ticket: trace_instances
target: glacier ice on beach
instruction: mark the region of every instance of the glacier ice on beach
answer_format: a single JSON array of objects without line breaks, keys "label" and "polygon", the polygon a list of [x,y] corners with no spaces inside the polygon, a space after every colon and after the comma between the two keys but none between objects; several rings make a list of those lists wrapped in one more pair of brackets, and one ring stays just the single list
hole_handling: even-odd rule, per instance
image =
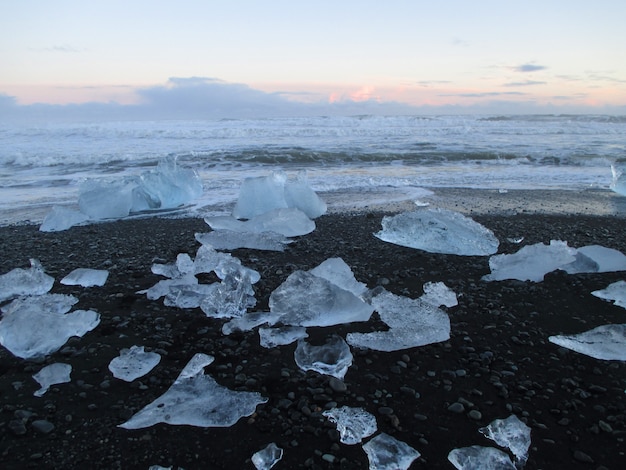
[{"label": "glacier ice on beach", "polygon": [[626,281],[622,281],[618,281],[611,284],[606,288],[601,290],[593,291],[591,294],[599,298],[610,301],[614,301],[614,305],[626,308]]},{"label": "glacier ice on beach", "polygon": [[343,444],[352,445],[360,443],[365,438],[370,436],[378,430],[375,416],[361,408],[344,406],[324,411],[322,414],[335,424],[340,436],[340,440]]},{"label": "glacier ice on beach", "polygon": [[236,331],[250,331],[258,326],[266,324],[273,325],[278,320],[279,316],[268,312],[247,312],[241,316],[233,318],[222,326],[222,333],[225,335],[229,335]]},{"label": "glacier ice on beach", "polygon": [[305,327],[291,326],[283,326],[285,327],[271,328],[259,328],[258,332],[259,334],[261,346],[269,349],[278,346],[290,344],[297,340],[307,338],[308,334]]},{"label": "glacier ice on beach", "polygon": [[385,433],[381,433],[363,445],[363,449],[366,453],[368,457],[370,470],[407,470],[415,460],[421,456],[420,452],[411,447],[407,444]]},{"label": "glacier ice on beach", "polygon": [[100,317],[98,313],[88,310],[69,311],[78,300],[73,296],[57,294],[45,294],[40,296],[19,298],[2,308],[3,315],[0,321],[0,343],[16,356],[26,359],[42,357],[52,353],[61,348],[71,336],[82,336],[96,327],[100,321]]},{"label": "glacier ice on beach", "polygon": [[582,247],[576,249],[576,257],[575,261],[559,268],[570,274],[599,272],[600,273],[620,271],[626,271],[626,255],[617,250],[597,245],[590,245]]},{"label": "glacier ice on beach", "polygon": [[385,216],[382,221],[382,230],[374,234],[378,238],[384,241],[406,247],[420,249],[428,252],[472,256],[478,256],[489,255],[497,252],[499,242],[492,231],[471,219],[457,212],[444,209],[423,209],[417,211],[401,213],[393,216]]},{"label": "glacier ice on beach", "polygon": [[389,326],[389,330],[364,333],[348,333],[345,340],[353,347],[389,352],[421,346],[433,343],[445,341],[450,338],[450,320],[446,313],[432,304],[421,299],[413,299],[397,295],[382,289],[371,298],[372,305],[378,313],[381,320]]},{"label": "glacier ice on beach", "polygon": [[41,232],[50,232],[63,231],[89,220],[89,217],[80,211],[60,206],[53,206],[49,213],[45,217],[39,229]]},{"label": "glacier ice on beach", "polygon": [[456,294],[442,282],[428,282],[423,285],[424,294],[419,298],[424,302],[428,303],[436,307],[443,305],[447,307],[453,307],[458,305],[458,300]]},{"label": "glacier ice on beach", "polygon": [[514,454],[517,466],[524,466],[528,457],[528,452],[531,442],[531,428],[514,415],[510,415],[507,419],[497,419],[493,421],[487,426],[479,429],[479,432],[488,438],[496,442],[499,446],[507,448]]},{"label": "glacier ice on beach", "polygon": [[220,282],[214,283],[210,286],[215,287],[209,295],[205,296],[200,305],[201,310],[209,317],[216,318],[229,318],[243,316],[249,308],[253,308],[256,304],[255,292],[252,286],[252,282],[247,274],[242,273],[240,274],[229,274]]},{"label": "glacier ice on beach", "polygon": [[197,352],[192,358],[179,375],[170,388],[161,396],[143,408],[124,423],[118,426],[127,429],[139,429],[162,423],[173,425],[188,425],[200,427],[228,427],[233,425],[242,417],[251,415],[255,412],[257,405],[267,402],[267,398],[262,397],[259,393],[234,391],[220,385],[211,377],[204,374],[204,367],[214,362],[214,357]]},{"label": "glacier ice on beach", "polygon": [[294,354],[295,361],[299,368],[305,371],[312,370],[321,374],[333,376],[339,379],[343,379],[349,368],[352,364],[353,356],[347,343],[339,335],[332,335],[327,339],[325,344],[318,346],[312,345],[306,342],[302,339],[299,340]]},{"label": "glacier ice on beach", "polygon": [[308,272],[318,277],[325,279],[344,290],[349,292],[362,299],[368,289],[365,283],[357,281],[351,269],[343,259],[337,257],[328,259]]},{"label": "glacier ice on beach", "polygon": [[299,209],[310,218],[315,218],[325,213],[327,208],[325,204],[310,187],[306,179],[306,173],[300,172],[295,181],[289,180],[285,172],[281,171],[275,171],[267,176],[245,178],[241,186],[238,199],[232,214],[236,219],[249,219],[272,210],[291,207]]},{"label": "glacier ice on beach", "polygon": [[45,273],[41,264],[35,259],[30,260],[31,267],[26,269],[20,268],[16,268],[0,276],[0,302],[12,299],[21,296],[35,296],[44,294],[50,291],[54,283],[54,278]]},{"label": "glacier ice on beach", "polygon": [[221,229],[205,233],[196,233],[195,237],[197,241],[204,245],[209,245],[218,250],[232,250],[241,248],[281,252],[285,250],[286,245],[292,241],[283,235],[273,232],[263,232],[259,233],[251,232],[243,232]]},{"label": "glacier ice on beach", "polygon": [[130,382],[147,374],[160,362],[161,358],[160,354],[153,352],[145,352],[144,346],[138,346],[134,345],[129,349],[122,349],[119,356],[113,358],[109,364],[108,368],[112,373],[114,377],[125,381]]},{"label": "glacier ice on beach", "polygon": [[279,448],[275,443],[269,443],[266,447],[259,451],[253,454],[251,460],[253,464],[257,470],[269,470],[281,460],[283,455],[283,449]]},{"label": "glacier ice on beach", "polygon": [[448,459],[454,466],[457,470],[516,470],[516,467],[511,460],[508,454],[498,449],[491,447],[486,447],[475,445],[473,446],[454,449],[448,454]]},{"label": "glacier ice on beach", "polygon": [[68,285],[78,285],[83,287],[102,286],[106,283],[109,273],[107,270],[101,270],[85,268],[77,268],[71,272],[60,281],[61,284]]},{"label": "glacier ice on beach", "polygon": [[203,220],[214,230],[229,230],[237,232],[249,232],[256,233],[273,232],[288,237],[293,237],[305,235],[315,230],[315,222],[300,209],[291,207],[292,208],[279,208],[271,210],[255,216],[245,221],[243,221],[231,216],[221,216],[207,217]]},{"label": "glacier ice on beach", "polygon": [[615,163],[611,165],[612,177],[612,181],[610,187],[613,191],[626,197],[626,172],[624,172],[625,163]]},{"label": "glacier ice on beach", "polygon": [[72,370],[72,366],[64,363],[54,363],[44,367],[32,377],[39,383],[41,387],[40,389],[34,392],[34,396],[41,397],[48,391],[50,386],[57,384],[66,383],[71,381],[70,375]]},{"label": "glacier ice on beach", "polygon": [[609,324],[600,326],[579,334],[569,335],[557,335],[549,337],[549,341],[557,345],[594,358],[604,360],[615,360],[626,361],[626,324]]}]

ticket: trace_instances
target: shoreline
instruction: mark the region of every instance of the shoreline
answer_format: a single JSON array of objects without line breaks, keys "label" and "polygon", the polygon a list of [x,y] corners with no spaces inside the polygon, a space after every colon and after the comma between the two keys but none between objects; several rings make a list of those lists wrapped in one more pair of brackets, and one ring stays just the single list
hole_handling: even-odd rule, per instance
[{"label": "shoreline", "polygon": [[[321,411],[334,406],[362,407],[376,416],[379,429],[421,452],[411,469],[451,469],[446,455],[455,448],[477,445],[498,447],[477,431],[481,427],[514,414],[532,427],[527,469],[575,468],[618,469],[626,458],[626,364],[621,361],[600,361],[548,343],[549,335],[578,333],[606,323],[626,323],[625,310],[590,294],[624,278],[624,272],[569,275],[556,271],[539,283],[513,281],[485,282],[480,279],[489,271],[488,258],[434,254],[386,243],[374,237],[383,216],[413,205],[411,201],[379,210],[333,212],[316,219],[317,229],[289,245],[284,253],[240,249],[231,251],[244,265],[258,271],[262,278],[254,287],[258,311],[267,311],[269,296],[294,270],[309,270],[331,257],[342,257],[358,281],[412,298],[420,297],[424,282],[444,282],[458,295],[459,306],[444,309],[451,321],[451,338],[445,342],[389,353],[354,349],[354,360],[340,388],[318,373],[301,371],[293,361],[294,344],[269,350],[260,346],[257,331],[221,335],[222,320],[208,318],[198,309],[175,309],[136,293],[163,279],[149,271],[153,262],[172,263],[179,252],[194,256],[199,246],[193,233],[210,231],[201,218],[135,218],[75,227],[63,232],[41,233],[34,224],[0,227],[0,243],[8,248],[0,261],[0,273],[28,265],[28,258],[37,258],[56,281],[51,292],[73,294],[80,300],[75,308],[97,310],[102,323],[81,338],[75,338],[42,362],[18,359],[0,347],[0,392],[2,399],[0,458],[5,468],[103,468],[145,469],[154,464],[192,469],[211,468],[252,468],[251,455],[273,441],[285,451],[276,468],[367,468],[367,458],[360,445],[343,445]],[[494,231],[501,243],[499,253],[516,252],[521,245],[509,241],[524,236],[522,246],[561,238],[574,247],[598,244],[626,252],[626,212],[619,197],[600,190],[568,193],[506,192],[434,188],[429,206],[459,210]],[[221,384],[235,390],[258,391],[269,401],[228,429],[159,425],[133,431],[117,427],[168,389],[192,355],[199,351],[217,358],[205,371]],[[151,373],[129,384],[113,378],[107,366],[120,350],[136,344],[161,353],[162,361]],[[71,383],[56,385],[40,399],[32,395],[39,387],[32,377],[43,365],[63,361],[73,366]],[[104,287],[63,286],[57,281],[79,266],[110,271]],[[368,322],[308,329],[310,343],[322,344],[329,335],[382,328],[376,314]],[[37,419],[52,423],[55,429],[43,434],[32,425]],[[23,421],[25,434],[15,434],[9,423]]]}]

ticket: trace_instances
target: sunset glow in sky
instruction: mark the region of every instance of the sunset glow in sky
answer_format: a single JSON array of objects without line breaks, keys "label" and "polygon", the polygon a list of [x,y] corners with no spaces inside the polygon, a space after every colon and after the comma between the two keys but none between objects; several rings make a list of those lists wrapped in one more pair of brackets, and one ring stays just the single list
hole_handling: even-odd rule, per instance
[{"label": "sunset glow in sky", "polygon": [[295,1],[125,0],[89,1],[69,0],[0,0],[0,95],[17,105],[86,103],[90,102],[140,104],[153,95],[149,91],[176,88],[173,78],[203,77],[213,84],[239,85],[265,95],[303,104],[370,103],[395,103],[418,107],[454,107],[459,111],[495,107],[512,113],[534,109],[582,112],[624,112],[626,105],[626,62],[624,58],[626,5],[625,0],[529,0],[525,2],[389,0],[385,2],[364,0],[299,2]]}]

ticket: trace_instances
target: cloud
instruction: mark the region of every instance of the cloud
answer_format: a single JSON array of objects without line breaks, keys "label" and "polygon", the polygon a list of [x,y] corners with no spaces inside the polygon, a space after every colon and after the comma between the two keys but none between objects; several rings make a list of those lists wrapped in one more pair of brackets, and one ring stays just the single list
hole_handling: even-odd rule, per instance
[{"label": "cloud", "polygon": [[30,48],[31,51],[40,52],[68,53],[77,53],[82,51],[72,46],[66,44],[64,45],[55,45],[47,47],[38,47]]},{"label": "cloud", "polygon": [[519,72],[525,73],[546,70],[548,67],[541,65],[532,64],[528,63],[529,64],[524,64],[514,67],[513,68],[514,71]]},{"label": "cloud", "polygon": [[548,82],[543,81],[539,81],[525,80],[527,81],[519,82],[510,82],[503,85],[506,87],[511,87],[528,86],[543,85],[547,83]]},{"label": "cloud", "polygon": [[520,92],[474,92],[472,93],[463,93],[443,94],[437,95],[443,97],[451,97],[474,98],[484,98],[504,96],[521,96],[526,95],[526,93]]}]

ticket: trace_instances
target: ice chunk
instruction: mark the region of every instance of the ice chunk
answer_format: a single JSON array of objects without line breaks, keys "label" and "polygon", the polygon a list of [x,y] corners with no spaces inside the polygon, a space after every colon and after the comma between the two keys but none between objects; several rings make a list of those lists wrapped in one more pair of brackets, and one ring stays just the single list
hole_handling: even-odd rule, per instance
[{"label": "ice chunk", "polygon": [[81,212],[95,220],[115,218],[122,218],[129,215],[133,202],[133,188],[137,185],[125,180],[120,181],[101,182],[91,181],[84,183],[80,190],[78,204]]},{"label": "ice chunk", "polygon": [[308,335],[305,327],[291,326],[284,326],[286,327],[274,328],[259,328],[260,344],[262,347],[271,348],[278,346],[290,344],[297,340],[306,338]]},{"label": "ice chunk", "polygon": [[37,374],[33,375],[33,378],[40,384],[41,388],[34,392],[34,396],[40,397],[44,395],[52,385],[70,382],[70,376],[72,369],[71,365],[63,363],[53,363],[41,369]]},{"label": "ice chunk", "polygon": [[525,466],[528,456],[528,452],[531,442],[531,428],[521,421],[514,414],[505,419],[497,419],[493,421],[487,426],[479,429],[479,432],[488,438],[496,442],[499,446],[508,448],[512,452],[515,457],[517,467]]},{"label": "ice chunk", "polygon": [[450,338],[450,321],[447,314],[433,305],[421,299],[413,299],[397,295],[383,290],[382,292],[372,298],[372,304],[382,320],[391,328],[386,331],[379,331],[367,333],[348,333],[346,340],[352,347],[366,348],[381,351],[393,351],[411,348],[428,344],[444,341]]},{"label": "ice chunk", "polygon": [[605,300],[614,301],[615,305],[626,308],[626,281],[618,281],[611,284],[606,288],[602,290],[593,291],[592,294],[593,295],[600,298]]},{"label": "ice chunk", "polygon": [[286,245],[292,242],[284,236],[273,232],[264,232],[260,233],[248,232],[241,232],[221,229],[206,233],[196,233],[195,237],[202,245],[211,245],[214,249],[231,250],[242,248],[272,251],[284,251]]},{"label": "ice chunk", "polygon": [[54,278],[45,273],[38,260],[30,259],[31,267],[27,269],[20,268],[16,268],[0,276],[0,302],[20,296],[31,295],[41,295],[49,292],[54,283]]},{"label": "ice chunk", "polygon": [[125,381],[130,382],[147,374],[160,362],[161,357],[158,353],[152,352],[145,352],[144,347],[135,345],[128,349],[122,349],[119,356],[112,359],[108,367],[114,377]]},{"label": "ice chunk", "polygon": [[339,335],[332,335],[327,340],[325,344],[320,346],[315,346],[305,342],[303,339],[299,340],[294,355],[296,364],[303,370],[312,370],[325,375],[330,375],[342,380],[352,363],[353,356],[348,345]]},{"label": "ice chunk", "polygon": [[82,336],[96,327],[100,321],[100,315],[93,311],[78,310],[66,313],[76,301],[75,297],[56,294],[46,294],[39,296],[16,299],[2,310],[4,314],[0,322],[0,343],[16,356],[26,359],[45,356],[58,350],[71,336]]},{"label": "ice chunk", "polygon": [[142,294],[145,293],[148,299],[155,300],[168,295],[173,289],[179,289],[192,288],[198,284],[198,279],[192,274],[188,274],[184,276],[170,279],[161,280],[147,290],[138,291]]},{"label": "ice chunk", "polygon": [[513,254],[503,254],[492,256],[489,260],[491,273],[482,278],[487,281],[496,281],[508,279],[527,280],[535,282],[541,282],[546,274],[575,261],[576,249],[569,247],[565,241],[552,240],[548,246],[542,243],[525,246]]},{"label": "ice chunk", "polygon": [[198,308],[206,298],[214,293],[218,286],[214,284],[170,284],[165,294],[164,305],[179,308]]},{"label": "ice chunk", "polygon": [[420,457],[420,453],[405,443],[385,433],[381,433],[362,446],[368,457],[370,470],[407,470],[411,465],[413,461]]},{"label": "ice chunk", "polygon": [[229,318],[242,316],[246,313],[248,308],[253,308],[256,304],[255,293],[252,287],[252,283],[247,275],[243,274],[228,274],[221,282],[212,284],[214,288],[210,295],[206,296],[201,302],[200,307],[205,314],[209,317],[218,318]]},{"label": "ice chunk", "polygon": [[573,335],[558,335],[549,337],[549,341],[560,346],[597,359],[608,360],[618,360],[622,361],[626,360],[626,324],[610,324],[600,326],[579,334]]},{"label": "ice chunk", "polygon": [[107,270],[100,270],[84,268],[77,268],[63,278],[60,282],[65,285],[79,285],[83,287],[102,286],[106,283],[109,273]]},{"label": "ice chunk", "polygon": [[622,271],[626,270],[626,256],[618,250],[613,249],[597,245],[591,245],[578,248],[576,252],[576,260],[569,264],[565,265],[560,268],[571,274],[579,273],[600,272],[607,272]]},{"label": "ice chunk", "polygon": [[327,212],[327,205],[319,197],[309,185],[305,171],[300,171],[295,180],[291,179],[287,180],[285,187],[285,199],[288,207],[293,207],[298,209],[305,213],[310,218],[316,218]]},{"label": "ice chunk", "polygon": [[374,235],[382,240],[399,245],[423,250],[428,252],[471,256],[476,255],[489,255],[497,252],[499,242],[492,231],[471,219],[457,212],[441,209],[425,209],[412,212],[401,213],[394,216],[385,216],[382,221],[382,230]]},{"label": "ice chunk", "polygon": [[174,425],[189,425],[201,427],[228,427],[236,423],[241,417],[250,415],[255,412],[257,405],[268,401],[257,392],[243,392],[233,391],[220,385],[211,377],[204,374],[203,368],[213,361],[213,357],[199,353],[194,356],[169,389],[157,399],[143,408],[120,427],[127,429],[138,429],[148,427],[158,423],[164,423]]},{"label": "ice chunk", "polygon": [[81,212],[76,210],[60,206],[53,206],[50,212],[45,217],[39,229],[41,232],[48,232],[63,231],[68,229],[73,226],[77,225],[89,220],[89,217]]},{"label": "ice chunk", "polygon": [[423,285],[424,294],[420,297],[422,301],[429,303],[437,307],[443,305],[447,307],[453,307],[459,304],[458,302],[456,294],[442,282],[429,282]]},{"label": "ice chunk", "polygon": [[257,470],[268,470],[272,468],[276,463],[282,459],[283,453],[283,449],[279,448],[275,443],[270,443],[263,449],[255,453],[251,458],[252,462]]},{"label": "ice chunk", "polygon": [[273,325],[278,320],[279,316],[268,312],[248,312],[240,317],[236,317],[223,325],[222,332],[225,335],[229,335],[235,331],[250,331],[260,325],[266,324]]},{"label": "ice chunk", "polygon": [[202,245],[198,250],[194,262],[194,272],[197,274],[214,272],[222,281],[228,275],[233,275],[246,276],[253,285],[260,279],[260,274],[256,271],[246,267],[242,266],[241,261],[237,258],[228,253],[223,253],[217,252],[214,248],[209,245]]},{"label": "ice chunk", "polygon": [[340,408],[333,408],[323,412],[323,415],[335,424],[340,435],[340,442],[350,445],[358,444],[365,438],[370,436],[377,431],[377,424],[375,416],[363,409],[344,406]]},{"label": "ice chunk", "polygon": [[358,297],[362,297],[368,289],[366,284],[357,281],[349,266],[340,258],[329,258],[316,267],[310,270],[310,273],[322,278],[351,293]]},{"label": "ice chunk", "polygon": [[626,196],[626,174],[624,171],[624,162],[616,163],[611,165],[612,175],[612,181],[610,185],[610,189],[619,194]]},{"label": "ice chunk", "polygon": [[453,449],[448,456],[448,460],[459,470],[516,470],[515,466],[508,455],[504,452],[498,449],[491,447],[486,447],[475,445],[475,446]]},{"label": "ice chunk", "polygon": [[272,232],[288,237],[292,237],[305,235],[311,232],[315,229],[315,222],[310,219],[304,212],[296,208],[277,208],[257,215],[246,221],[240,221],[233,217],[225,216],[205,217],[205,222],[214,230],[228,230],[236,232],[251,232],[255,233]]}]

